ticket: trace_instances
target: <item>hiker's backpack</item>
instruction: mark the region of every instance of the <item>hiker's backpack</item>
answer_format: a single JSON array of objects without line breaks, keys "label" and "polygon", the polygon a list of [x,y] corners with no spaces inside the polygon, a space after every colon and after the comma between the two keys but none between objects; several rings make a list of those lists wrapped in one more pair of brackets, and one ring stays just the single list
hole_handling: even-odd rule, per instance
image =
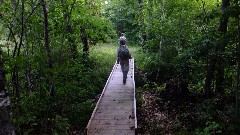
[{"label": "hiker's backpack", "polygon": [[120,37],[120,45],[125,45],[126,41],[127,40],[123,37]]},{"label": "hiker's backpack", "polygon": [[121,60],[126,59],[130,58],[130,54],[129,51],[125,45],[124,46],[120,46],[119,55],[120,59],[123,59]]}]

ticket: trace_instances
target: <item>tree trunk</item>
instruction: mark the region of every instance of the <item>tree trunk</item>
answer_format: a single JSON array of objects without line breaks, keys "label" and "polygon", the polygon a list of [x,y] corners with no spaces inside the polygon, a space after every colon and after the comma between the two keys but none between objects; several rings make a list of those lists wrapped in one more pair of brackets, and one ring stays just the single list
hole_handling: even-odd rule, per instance
[{"label": "tree trunk", "polygon": [[10,104],[10,100],[6,93],[5,85],[6,81],[6,79],[5,75],[3,61],[2,56],[2,52],[0,49],[0,128],[0,135],[15,135],[15,134],[11,119]]},{"label": "tree trunk", "polygon": [[87,32],[86,34],[85,28],[80,28],[81,35],[81,39],[83,44],[83,53],[84,55],[88,55],[89,48],[88,41]]},{"label": "tree trunk", "polygon": [[11,0],[12,5],[14,10],[16,11],[17,7],[17,5],[16,0]]},{"label": "tree trunk", "polygon": [[228,0],[222,0],[222,5],[221,9],[222,13],[222,17],[220,19],[220,23],[218,29],[219,32],[226,33],[227,31],[227,26],[229,17],[230,16],[226,15],[226,10],[229,5],[230,7],[230,1]]},{"label": "tree trunk", "polygon": [[[240,23],[239,14],[238,17],[235,19],[237,19],[237,23],[238,35],[236,46],[238,47],[236,47],[237,57],[237,65],[238,63],[237,70],[236,85],[235,93],[236,105],[236,114],[237,118],[239,118],[239,103],[238,99],[239,85],[240,69]],[[235,5],[238,10],[239,10],[238,0],[235,0]],[[238,120],[240,119],[237,119],[237,121],[238,125],[240,121]]]},{"label": "tree trunk", "polygon": [[138,0],[138,5],[139,11],[138,12],[139,16],[138,19],[139,17],[138,26],[140,28],[139,33],[140,40],[140,44],[143,46],[145,39],[144,34],[141,32],[143,31],[142,28],[144,27],[142,27],[144,23],[143,15],[141,14],[143,14],[142,9],[143,11],[142,6],[142,0]]},{"label": "tree trunk", "polygon": [[223,95],[224,95],[224,71],[225,67],[222,62],[218,61],[217,64],[218,65],[216,71],[217,71],[216,78],[216,86],[215,90],[218,94]]},{"label": "tree trunk", "polygon": [[[223,55],[225,51],[225,47],[228,43],[227,44],[224,38],[219,45],[217,47],[219,48],[217,54],[219,54],[220,57],[217,60],[217,67],[218,67],[216,71],[217,71],[216,76],[216,89],[215,91],[220,94],[224,94],[224,71],[225,67],[224,64]],[[226,10],[229,5],[230,7],[230,1],[228,0],[222,0],[222,6],[221,8],[222,12],[222,16],[220,20],[220,24],[218,28],[218,31],[223,35],[221,36],[225,37],[225,33],[227,32],[227,26],[229,18],[228,14],[227,16],[226,14]]]},{"label": "tree trunk", "polygon": [[[238,98],[239,84],[240,69],[240,58],[238,58],[237,72],[236,83],[235,95],[236,103],[236,115],[238,119],[239,117],[239,107]],[[239,123],[239,120],[236,121]],[[238,49],[239,51],[239,47],[237,47]]]},{"label": "tree trunk", "polygon": [[142,1],[143,0],[138,0],[139,7],[141,7]]},{"label": "tree trunk", "polygon": [[[77,48],[77,44],[76,44],[74,39],[71,34],[73,33],[73,29],[71,25],[71,21],[70,23],[72,11],[76,2],[76,0],[72,3],[70,9],[69,8],[65,3],[67,2],[63,0],[61,0],[61,2],[63,9],[63,19],[64,17],[63,26],[63,35],[62,44],[64,44],[65,36],[65,34],[70,44],[71,57],[75,60],[78,54]],[[71,11],[68,11],[69,10]]]},{"label": "tree trunk", "polygon": [[[51,56],[51,52],[49,44],[48,28],[48,18],[46,6],[46,1],[43,1],[42,7],[43,11],[44,21],[44,40],[45,44],[46,54],[48,58],[48,68],[51,69],[53,68],[53,64]],[[50,79],[47,82],[49,83],[49,87],[50,97],[54,96],[54,81],[51,79],[53,79],[53,75],[52,71],[50,71],[49,76]]]},{"label": "tree trunk", "polygon": [[207,99],[210,97],[212,82],[212,81],[214,77],[214,71],[216,63],[216,59],[215,56],[211,56],[210,61],[209,59],[209,64],[207,66],[207,72],[206,76],[204,89],[205,91],[205,95]]},{"label": "tree trunk", "polygon": [[[236,108],[237,112],[236,110],[237,117],[238,119],[239,117],[239,104],[238,97],[239,89],[237,88],[235,94],[236,92]],[[239,52],[238,55],[240,52],[240,31],[239,18],[238,19],[238,47],[239,49],[238,48]],[[240,55],[238,58],[238,72],[240,72],[240,64],[239,66],[240,62]],[[238,73],[238,78],[237,85],[238,83],[237,87],[240,87],[239,86],[238,82],[239,84],[239,79],[240,73]],[[240,121],[239,120],[239,118],[238,120],[238,125]]]},{"label": "tree trunk", "polygon": [[71,56],[73,60],[74,59],[75,60],[78,54],[77,48],[77,44],[76,44],[74,39],[71,35],[72,33],[72,29],[71,25],[68,25],[67,28],[67,32],[68,32],[70,36],[68,36],[68,39],[70,43]]},{"label": "tree trunk", "polygon": [[[21,110],[20,99],[21,101],[20,92],[19,75],[19,71],[18,69],[19,69],[18,65],[14,65],[14,69],[12,75],[13,75],[12,77],[12,81],[14,86],[16,99],[16,108],[18,113],[21,113]],[[25,32],[24,21],[25,14],[24,13],[25,8],[24,1],[22,1],[21,12],[22,12],[21,15],[21,28],[20,39],[19,44],[15,43],[15,46],[13,54],[13,58],[15,58],[15,57],[20,55],[21,51],[21,48],[23,44],[24,30]],[[12,32],[13,36],[15,35]]]},{"label": "tree trunk", "polygon": [[[220,42],[219,43],[213,51],[214,51],[213,56],[210,58],[209,63],[207,68],[207,72],[205,81],[205,85],[204,88],[206,97],[209,98],[209,95],[211,91],[211,87],[213,80],[214,76],[215,68],[217,65],[216,74],[216,89],[215,87],[216,92],[221,93],[219,94],[224,93],[224,84],[223,86],[224,78],[224,62],[222,56],[225,50],[225,44],[227,43],[221,43],[225,41],[224,40]],[[222,0],[222,8],[221,6],[222,11],[222,15],[218,29],[219,32],[223,34],[223,38],[224,36],[224,35],[227,31],[227,29],[228,17],[225,15],[226,9],[229,5],[229,0]],[[220,57],[217,57],[218,56]]]},{"label": "tree trunk", "polygon": [[32,84],[33,80],[32,82],[31,71],[31,65],[29,61],[29,46],[28,42],[27,38],[28,40],[27,36],[27,32],[25,30],[24,34],[25,32],[26,44],[24,45],[24,49],[26,60],[27,58],[26,67],[26,73],[25,73],[28,85],[28,91],[26,92],[31,93],[33,90],[33,86],[35,85]]}]

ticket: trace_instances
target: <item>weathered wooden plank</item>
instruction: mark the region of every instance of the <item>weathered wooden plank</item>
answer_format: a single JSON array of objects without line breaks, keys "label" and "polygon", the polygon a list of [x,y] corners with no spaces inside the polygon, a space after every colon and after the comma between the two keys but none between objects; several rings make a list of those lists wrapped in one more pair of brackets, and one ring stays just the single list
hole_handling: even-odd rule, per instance
[{"label": "weathered wooden plank", "polygon": [[[94,116],[93,119],[101,119],[116,120],[124,120],[130,119],[132,118],[129,118],[133,116],[129,114],[129,116],[128,114],[126,118],[126,115],[121,115],[117,114],[111,115],[101,115],[95,114],[95,118]],[[89,129],[92,129],[92,127],[89,127]]]},{"label": "weathered wooden plank", "polygon": [[92,135],[134,135],[134,133],[135,135],[134,130],[129,129],[125,129],[115,130],[117,129],[108,130],[94,129],[89,129],[87,134]]},{"label": "weathered wooden plank", "polygon": [[102,107],[97,109],[97,111],[100,110],[107,110],[105,111],[109,110],[113,110],[111,111],[116,110],[126,110],[130,111],[134,109],[133,108],[131,105],[131,107],[127,106],[108,106],[106,107],[102,106]]},{"label": "weathered wooden plank", "polygon": [[92,122],[92,124],[97,125],[122,125],[126,124],[129,125],[133,125],[134,123],[135,122],[131,119],[119,120],[113,120],[99,119],[93,119]]},{"label": "weathered wooden plank", "polygon": [[133,127],[134,125],[123,124],[119,125],[121,124],[115,125],[105,124],[107,125],[94,125],[94,128],[91,129],[95,129],[110,130],[122,130],[123,129],[128,130],[131,129],[129,130],[134,129]]},{"label": "weathered wooden plank", "polygon": [[128,119],[132,119],[133,115],[133,112],[129,111],[122,111],[116,110],[118,111],[98,111],[95,113],[95,117],[92,119],[101,119],[107,117],[109,117],[117,119],[119,118],[120,119],[124,118]]},{"label": "weathered wooden plank", "polygon": [[116,95],[121,94],[120,96],[123,95],[130,96],[134,96],[134,92],[131,90],[127,89],[127,90],[119,88],[120,89],[111,89],[109,86],[109,90],[104,93],[103,96],[112,96],[110,95],[116,96],[112,94],[118,94]]},{"label": "weathered wooden plank", "polygon": [[104,96],[104,100],[103,98],[102,102],[109,102],[114,101],[112,102],[116,101],[115,102],[117,101],[122,102],[123,101],[127,101],[131,102],[133,99],[134,98],[126,97],[122,97],[122,99],[120,100],[117,99],[117,97]]},{"label": "weathered wooden plank", "polygon": [[105,92],[105,94],[103,96],[103,100],[106,100],[104,99],[109,100],[132,100],[134,97],[134,93],[129,90],[130,91],[122,91],[122,92],[119,90],[113,90],[115,91],[111,91]]},{"label": "weathered wooden plank", "polygon": [[110,101],[103,101],[105,100],[101,101],[100,105],[105,107],[110,106],[133,106],[133,102],[132,102],[128,100],[124,100]]}]

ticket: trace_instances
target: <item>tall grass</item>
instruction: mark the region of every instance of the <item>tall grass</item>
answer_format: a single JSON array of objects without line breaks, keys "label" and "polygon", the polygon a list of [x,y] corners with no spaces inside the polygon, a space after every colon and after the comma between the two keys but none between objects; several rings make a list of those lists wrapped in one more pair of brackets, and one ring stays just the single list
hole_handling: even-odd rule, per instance
[{"label": "tall grass", "polygon": [[98,68],[107,68],[113,66],[116,60],[117,45],[113,44],[109,43],[111,44],[104,44],[98,45],[91,47],[90,52],[90,59],[91,59],[99,64],[101,66]]},{"label": "tall grass", "polygon": [[[96,62],[97,66],[96,64],[97,67],[95,67],[97,72],[106,73],[109,75],[111,70],[115,63],[117,58],[117,53],[118,45],[113,43],[107,43],[105,44],[98,45],[96,46],[92,46],[90,50],[90,59],[95,62]],[[129,48],[130,52],[135,59],[143,59],[140,57],[143,57],[140,50],[140,47],[135,45],[133,46],[130,45]]]}]

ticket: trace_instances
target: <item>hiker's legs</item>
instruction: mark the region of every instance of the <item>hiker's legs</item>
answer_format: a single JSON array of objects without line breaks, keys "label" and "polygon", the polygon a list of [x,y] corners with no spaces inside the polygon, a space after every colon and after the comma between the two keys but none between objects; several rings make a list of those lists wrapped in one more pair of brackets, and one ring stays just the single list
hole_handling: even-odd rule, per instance
[{"label": "hiker's legs", "polygon": [[128,71],[124,71],[123,74],[123,83],[125,84],[126,83],[127,75]]},{"label": "hiker's legs", "polygon": [[124,72],[124,63],[122,63],[124,62],[120,63],[121,67],[121,71]]},{"label": "hiker's legs", "polygon": [[127,79],[128,69],[129,71],[129,66],[128,61],[123,61],[122,66],[123,64],[122,68],[123,78],[123,84],[125,84]]},{"label": "hiker's legs", "polygon": [[120,63],[121,67],[121,70],[123,74],[123,84],[127,83],[126,82],[125,75],[126,77],[125,72],[125,64],[122,60]]},{"label": "hiker's legs", "polygon": [[123,74],[123,84],[127,83],[126,82],[127,76],[129,69],[129,62],[127,59],[126,61],[122,61],[121,65],[121,69]]}]

